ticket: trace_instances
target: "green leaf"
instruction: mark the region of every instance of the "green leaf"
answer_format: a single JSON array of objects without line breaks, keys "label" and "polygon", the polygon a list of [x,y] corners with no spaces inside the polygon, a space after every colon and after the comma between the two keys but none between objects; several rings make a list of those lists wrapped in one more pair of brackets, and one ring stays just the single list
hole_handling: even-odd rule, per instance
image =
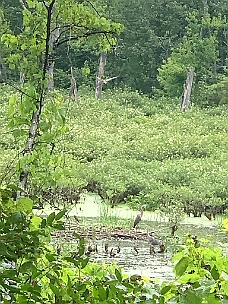
[{"label": "green leaf", "polygon": [[17,99],[17,98],[16,94],[13,94],[9,99],[8,114],[9,115],[13,115],[15,112],[15,107]]},{"label": "green leaf", "polygon": [[55,295],[59,297],[61,294],[60,289],[56,286],[53,284],[51,283],[49,284],[50,288]]},{"label": "green leaf", "polygon": [[222,281],[221,283],[221,287],[225,293],[227,297],[228,295],[228,281]]},{"label": "green leaf", "polygon": [[105,288],[101,285],[100,284],[98,288],[99,298],[102,302],[103,301],[107,300],[107,294]]},{"label": "green leaf", "polygon": [[78,233],[74,232],[73,231],[73,236],[78,239],[81,240],[81,237]]},{"label": "green leaf", "polygon": [[164,295],[173,287],[169,285],[168,285],[166,286],[165,286],[162,288],[160,293],[162,294],[160,295]]},{"label": "green leaf", "polygon": [[19,198],[17,202],[15,207],[16,211],[22,211],[28,214],[29,213],[31,213],[33,208],[33,202],[30,198],[26,197],[22,197],[20,198]]},{"label": "green leaf", "polygon": [[219,277],[219,273],[215,265],[214,266],[211,270],[211,274],[214,280],[217,280]]},{"label": "green leaf", "polygon": [[89,259],[87,258],[85,259],[80,260],[80,265],[82,269],[85,268],[89,261]]},{"label": "green leaf", "polygon": [[47,218],[47,225],[50,226],[51,226],[55,218],[55,212],[52,212]]},{"label": "green leaf", "polygon": [[63,210],[59,212],[55,217],[56,220],[59,220],[60,219],[65,215],[66,211],[67,210]]},{"label": "green leaf", "polygon": [[[221,301],[218,297],[217,298],[215,294],[210,294],[209,296],[204,299],[208,302],[205,303],[216,304],[221,304]],[[223,301],[222,303],[224,304],[227,302]]]},{"label": "green leaf", "polygon": [[177,277],[178,275],[178,277],[182,275],[183,275],[186,270],[188,266],[189,261],[188,257],[182,257],[176,265],[175,264],[174,270],[176,274]]},{"label": "green leaf", "polygon": [[20,268],[20,272],[23,273],[29,272],[29,270],[33,269],[34,271],[34,267],[36,269],[33,263],[34,262],[28,261],[24,263],[23,263],[21,267]]},{"label": "green leaf", "polygon": [[30,222],[30,231],[35,231],[39,229],[41,222],[42,224],[42,220],[41,218],[37,216],[33,216]]},{"label": "green leaf", "polygon": [[56,260],[56,256],[53,254],[48,253],[47,252],[46,257],[49,262],[52,262]]},{"label": "green leaf", "polygon": [[47,224],[47,223],[46,219],[42,219],[41,226],[41,228],[45,228]]},{"label": "green leaf", "polygon": [[201,304],[202,302],[202,298],[197,295],[194,290],[186,290],[185,295],[184,293],[185,303],[188,304]]},{"label": "green leaf", "polygon": [[115,269],[115,274],[119,282],[122,282],[122,276],[118,269]]}]

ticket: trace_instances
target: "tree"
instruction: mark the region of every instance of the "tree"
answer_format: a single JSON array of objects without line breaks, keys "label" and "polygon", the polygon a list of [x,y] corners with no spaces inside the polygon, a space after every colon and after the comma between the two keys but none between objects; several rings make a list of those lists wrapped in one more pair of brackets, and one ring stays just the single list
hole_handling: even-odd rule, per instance
[{"label": "tree", "polygon": [[213,18],[208,14],[201,20],[198,12],[189,15],[188,19],[188,24],[185,35],[178,48],[174,49],[168,60],[163,62],[162,66],[158,70],[159,72],[158,79],[164,91],[164,93],[174,97],[175,96],[180,97],[185,80],[186,70],[189,67],[193,67],[195,74],[195,84],[196,84],[202,81],[206,83],[212,83],[216,80],[217,72],[215,66],[218,61],[218,50],[217,29],[225,21],[221,18]]},{"label": "tree", "polygon": [[[23,2],[25,6],[23,10],[23,30],[19,35],[7,34],[3,35],[2,39],[11,51],[8,61],[10,69],[16,69],[25,75],[25,83],[21,93],[21,102],[18,107],[17,96],[12,97],[10,101],[13,121],[13,125],[28,130],[27,137],[25,137],[25,145],[19,167],[20,172],[19,181],[19,187],[24,190],[27,190],[28,177],[30,173],[29,166],[35,161],[34,148],[37,143],[37,136],[40,135],[39,141],[42,141],[42,135],[49,131],[50,125],[46,126],[41,124],[41,116],[48,93],[53,87],[53,73],[56,49],[61,45],[70,41],[77,41],[79,43],[85,39],[90,39],[93,44],[96,38],[100,44],[108,45],[115,43],[114,35],[120,33],[121,29],[121,25],[116,23],[112,23],[103,17],[99,18],[88,5],[81,3],[76,3],[72,0],[68,0],[63,2],[59,0],[42,1],[38,0],[28,0]],[[15,113],[25,118],[15,121]],[[44,140],[47,145],[53,144],[50,137],[48,141]],[[64,120],[63,114],[58,113],[62,120]],[[50,154],[54,151],[52,148]]]}]

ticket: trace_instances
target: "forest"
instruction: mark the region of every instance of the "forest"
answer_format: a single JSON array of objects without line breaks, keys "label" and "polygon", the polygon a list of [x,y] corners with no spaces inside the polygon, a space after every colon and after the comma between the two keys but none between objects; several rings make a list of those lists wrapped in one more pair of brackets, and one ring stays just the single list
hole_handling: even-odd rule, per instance
[{"label": "forest", "polygon": [[[65,231],[70,210],[78,205],[83,195],[98,194],[103,203],[113,209],[126,206],[136,211],[146,207],[146,212],[161,212],[167,219],[167,225],[173,236],[185,217],[206,218],[210,224],[218,218],[218,231],[223,231],[227,250],[228,216],[228,74],[228,2],[224,0],[133,0],[64,0],[0,0],[0,203],[0,303],[228,303],[228,258],[219,245],[212,246],[189,235],[177,240],[176,248],[172,260],[175,279],[171,281],[158,282],[144,276],[130,276],[116,263],[102,265],[90,260],[87,243],[80,230],[75,229],[72,235],[76,245],[73,251],[63,249],[57,246],[53,237],[56,231]],[[36,210],[53,210],[46,216],[38,216]]]}]

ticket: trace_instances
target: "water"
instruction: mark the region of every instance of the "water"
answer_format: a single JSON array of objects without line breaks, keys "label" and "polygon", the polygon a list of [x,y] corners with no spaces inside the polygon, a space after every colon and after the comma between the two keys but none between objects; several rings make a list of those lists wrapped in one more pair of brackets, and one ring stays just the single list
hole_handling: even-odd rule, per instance
[{"label": "water", "polygon": [[[178,229],[175,234],[175,238],[171,236],[170,226],[167,219],[158,212],[153,213],[146,211],[140,223],[138,231],[146,232],[155,231],[159,236],[166,247],[165,253],[158,253],[159,248],[155,248],[156,253],[151,255],[150,252],[150,244],[145,236],[145,240],[139,240],[129,239],[128,234],[132,234],[132,224],[139,211],[134,211],[125,206],[112,209],[111,208],[103,210],[104,206],[97,195],[92,194],[82,197],[80,204],[73,207],[69,214],[73,218],[75,214],[78,218],[80,223],[70,222],[69,227],[69,235],[62,236],[62,242],[74,242],[71,231],[75,231],[81,234],[85,232],[86,248],[89,246],[97,246],[98,253],[92,252],[90,255],[90,260],[100,263],[110,263],[117,262],[124,272],[131,275],[137,274],[162,280],[170,280],[174,278],[173,270],[173,266],[171,262],[172,257],[182,243],[183,237],[187,234],[197,236],[198,239],[207,238],[209,242],[209,246],[219,247],[223,248],[224,254],[228,253],[227,247],[228,239],[228,235],[218,229],[218,227],[221,223],[221,217],[214,221],[210,221],[204,216],[198,218],[190,217],[185,217],[180,224]],[[110,223],[117,227],[121,219],[125,226],[121,237],[113,237],[110,229],[96,229],[96,225],[101,226],[101,220],[104,216],[106,224],[110,219]],[[105,253],[105,244],[108,244],[109,253]],[[110,256],[110,249],[116,254]],[[45,210],[47,215],[53,210]],[[119,246],[120,252],[116,253]]]},{"label": "water", "polygon": [[[150,247],[149,243],[142,241],[128,241],[126,240],[116,241],[101,240],[97,242],[98,253],[91,253],[90,260],[100,263],[110,263],[117,262],[119,266],[123,269],[124,273],[131,275],[138,274],[138,275],[150,277],[151,279],[155,278],[163,280],[170,280],[174,278],[172,269],[172,265],[170,261],[171,257],[171,253],[170,252],[150,254]],[[108,243],[110,249],[113,248],[113,252],[117,254],[113,257],[111,257],[110,254],[106,254],[104,250],[105,243]],[[119,254],[117,251],[118,246],[121,248]],[[136,247],[137,252],[133,249]],[[154,249],[157,251],[159,249]]]}]

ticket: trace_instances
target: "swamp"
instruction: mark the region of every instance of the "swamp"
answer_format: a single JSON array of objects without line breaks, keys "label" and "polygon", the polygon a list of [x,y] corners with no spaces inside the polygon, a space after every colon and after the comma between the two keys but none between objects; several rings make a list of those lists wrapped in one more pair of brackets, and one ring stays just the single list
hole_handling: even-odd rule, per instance
[{"label": "swamp", "polygon": [[[228,234],[220,230],[222,217],[218,215],[215,220],[210,220],[205,216],[200,217],[184,216],[173,236],[168,218],[160,212],[145,211],[137,229],[133,228],[134,219],[139,212],[131,209],[125,205],[120,205],[116,207],[112,208],[108,202],[104,202],[97,194],[91,193],[87,193],[82,195],[78,203],[72,208],[67,217],[64,231],[58,231],[53,234],[53,243],[63,252],[69,250],[73,252],[77,246],[77,242],[73,236],[73,232],[80,234],[85,240],[86,254],[89,256],[90,260],[101,264],[105,263],[109,264],[116,263],[122,268],[124,273],[131,275],[135,275],[146,276],[152,280],[161,281],[169,281],[174,279],[173,265],[171,261],[172,257],[183,243],[185,237],[190,236],[201,241],[208,246],[220,247],[226,256],[228,253]],[[160,253],[159,244],[151,246],[150,239],[151,232],[158,237],[161,243],[165,245],[165,251]],[[48,216],[53,210],[44,209],[39,214],[43,216]]]}]

